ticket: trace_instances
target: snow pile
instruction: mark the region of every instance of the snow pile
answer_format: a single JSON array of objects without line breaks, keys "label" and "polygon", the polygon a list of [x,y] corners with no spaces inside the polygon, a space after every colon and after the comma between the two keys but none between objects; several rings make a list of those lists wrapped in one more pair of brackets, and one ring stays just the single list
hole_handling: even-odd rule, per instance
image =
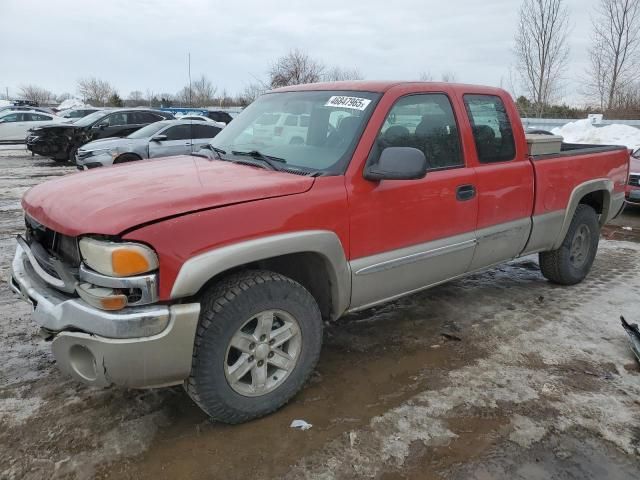
[{"label": "snow pile", "polygon": [[86,107],[90,107],[90,105],[85,104],[82,100],[75,98],[71,98],[65,100],[57,107],[59,111],[70,109],[82,108]]},{"label": "snow pile", "polygon": [[12,102],[5,100],[0,100],[0,107],[8,106],[12,106],[13,104]]},{"label": "snow pile", "polygon": [[640,129],[621,124],[614,124],[601,127],[594,126],[589,119],[585,119],[568,123],[562,127],[553,129],[552,133],[563,136],[565,142],[570,143],[602,144],[609,145],[623,145],[631,149],[635,149],[640,148]]}]

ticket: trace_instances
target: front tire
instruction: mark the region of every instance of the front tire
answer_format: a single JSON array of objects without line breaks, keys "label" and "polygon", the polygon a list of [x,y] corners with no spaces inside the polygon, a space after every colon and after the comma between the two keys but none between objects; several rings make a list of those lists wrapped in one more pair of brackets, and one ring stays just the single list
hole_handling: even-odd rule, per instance
[{"label": "front tire", "polygon": [[596,255],[598,247],[600,230],[597,214],[593,208],[587,205],[579,204],[574,215],[564,240],[560,247],[556,250],[539,253],[539,263],[543,276],[552,282],[562,285],[573,285],[579,283],[588,275]]},{"label": "front tire", "polygon": [[316,300],[303,286],[289,278],[270,271],[245,271],[233,275],[206,290],[202,297],[202,307],[199,326],[196,334],[191,374],[185,383],[185,389],[192,399],[214,420],[233,424],[245,422],[271,413],[285,404],[301,389],[317,364],[322,342],[322,320]]}]

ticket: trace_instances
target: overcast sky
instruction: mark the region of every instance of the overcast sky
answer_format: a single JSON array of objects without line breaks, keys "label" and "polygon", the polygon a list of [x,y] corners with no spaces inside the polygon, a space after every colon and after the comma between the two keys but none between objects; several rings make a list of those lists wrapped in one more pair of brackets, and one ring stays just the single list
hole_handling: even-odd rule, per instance
[{"label": "overcast sky", "polygon": [[[237,94],[255,77],[264,79],[272,61],[295,47],[303,49],[311,56],[330,66],[356,67],[366,79],[417,79],[421,71],[429,71],[437,80],[444,71],[455,72],[458,81],[508,87],[519,0],[325,0],[321,1],[193,0],[0,0],[0,88],[9,87],[10,96],[18,95],[20,84],[36,84],[57,93],[76,93],[76,80],[84,76],[95,76],[110,81],[124,98],[133,90],[175,93],[187,83],[187,53],[191,52],[192,78],[205,73],[221,89]],[[566,92],[569,100],[577,101],[578,78],[584,73],[591,28],[590,16],[596,0],[566,0],[571,16],[571,53]]]}]

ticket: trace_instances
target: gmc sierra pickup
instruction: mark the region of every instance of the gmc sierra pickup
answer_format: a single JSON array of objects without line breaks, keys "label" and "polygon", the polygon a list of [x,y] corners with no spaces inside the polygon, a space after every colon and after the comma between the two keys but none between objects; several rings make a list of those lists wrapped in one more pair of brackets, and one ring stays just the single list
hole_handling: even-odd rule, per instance
[{"label": "gmc sierra pickup", "polygon": [[[584,280],[597,252],[600,227],[620,212],[624,203],[630,158],[625,147],[562,144],[556,153],[532,156],[513,100],[501,89],[436,83],[340,82],[289,87],[263,95],[232,121],[201,153],[150,163],[144,161],[69,175],[34,187],[23,196],[27,234],[18,237],[11,282],[13,289],[34,305],[34,318],[52,342],[53,354],[60,368],[80,381],[99,386],[156,387],[182,383],[193,400],[214,419],[234,424],[262,416],[282,406],[301,389],[319,359],[324,322],[526,254],[539,253],[541,272],[549,281],[568,286]],[[288,124],[294,125],[299,140],[282,142]],[[277,123],[271,135],[253,134]]]}]

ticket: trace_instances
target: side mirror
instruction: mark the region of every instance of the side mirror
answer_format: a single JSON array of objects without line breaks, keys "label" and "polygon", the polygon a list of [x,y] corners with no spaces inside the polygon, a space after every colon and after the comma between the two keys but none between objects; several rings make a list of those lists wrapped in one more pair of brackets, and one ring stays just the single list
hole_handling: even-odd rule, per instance
[{"label": "side mirror", "polygon": [[98,124],[97,124],[92,127],[93,129],[97,129],[101,130],[105,129],[108,125],[107,123],[100,123]]},{"label": "side mirror", "polygon": [[408,147],[388,147],[383,150],[377,163],[366,166],[363,175],[365,179],[373,181],[388,180],[412,180],[424,178],[427,172],[427,162],[424,153],[419,149]]},{"label": "side mirror", "polygon": [[151,140],[157,142],[166,141],[168,137],[166,136],[168,135],[159,134],[161,135],[156,135],[151,138]]}]

